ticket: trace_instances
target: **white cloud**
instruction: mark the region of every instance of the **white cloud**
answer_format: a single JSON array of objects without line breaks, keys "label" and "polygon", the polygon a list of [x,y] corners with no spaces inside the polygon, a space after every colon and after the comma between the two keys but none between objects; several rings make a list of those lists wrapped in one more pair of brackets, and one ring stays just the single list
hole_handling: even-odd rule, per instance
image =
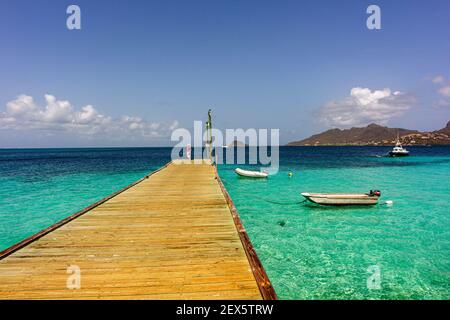
[{"label": "white cloud", "polygon": [[441,99],[437,101],[434,105],[434,106],[439,107],[450,107],[450,99]]},{"label": "white cloud", "polygon": [[0,113],[0,129],[27,130],[38,130],[47,132],[58,131],[64,131],[71,132],[75,134],[93,137],[101,135],[113,138],[120,137],[124,139],[147,138],[161,138],[170,137],[171,132],[178,124],[177,120],[170,124],[166,124],[157,122],[150,122],[138,117],[124,115],[118,119],[102,114],[91,105],[86,105],[77,111],[68,100],[59,100],[53,95],[46,94],[44,97],[45,101],[45,107],[38,106],[32,97],[27,95],[21,95],[6,104],[6,110]]},{"label": "white cloud", "polygon": [[71,103],[65,100],[57,100],[55,96],[47,94],[45,96],[45,100],[47,104],[44,110],[39,110],[38,116],[41,121],[52,123],[64,123],[68,122],[72,120],[73,113]]},{"label": "white cloud", "polygon": [[13,116],[20,116],[26,114],[32,113],[36,109],[36,105],[32,97],[30,96],[24,95],[20,95],[14,100],[7,103],[7,113]]},{"label": "white cloud", "polygon": [[442,76],[436,76],[436,77],[432,79],[432,82],[439,85],[439,87],[437,90],[437,94],[440,96],[438,101],[434,104],[434,106],[439,107],[446,107],[450,106],[450,85],[448,81]]},{"label": "white cloud", "polygon": [[445,79],[444,78],[442,75],[437,75],[439,76],[434,76],[436,77],[432,78],[432,82],[437,84],[442,83],[443,83]]},{"label": "white cloud", "polygon": [[443,96],[448,97],[450,97],[450,84],[449,86],[445,86],[440,88],[437,92]]},{"label": "white cloud", "polygon": [[378,124],[385,125],[392,118],[400,116],[409,110],[414,101],[413,97],[407,94],[397,91],[392,92],[390,89],[386,88],[382,90],[371,90],[367,88],[356,87],[351,89],[350,96],[338,101],[331,101],[321,108],[321,118],[327,125],[339,127],[364,126],[374,122]]},{"label": "white cloud", "polygon": [[99,114],[92,105],[88,105],[84,107],[83,106],[81,111],[76,113],[75,116],[76,122],[80,123],[81,124],[87,124],[93,121],[95,121],[99,115]]},{"label": "white cloud", "polygon": [[179,122],[176,120],[170,125],[169,129],[171,130],[175,130],[179,125]]}]

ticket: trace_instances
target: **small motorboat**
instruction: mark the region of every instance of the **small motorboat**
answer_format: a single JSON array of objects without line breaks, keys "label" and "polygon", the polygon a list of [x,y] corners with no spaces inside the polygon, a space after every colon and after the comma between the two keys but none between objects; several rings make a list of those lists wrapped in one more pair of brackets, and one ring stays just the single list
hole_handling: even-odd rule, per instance
[{"label": "small motorboat", "polygon": [[381,195],[381,192],[377,190],[370,190],[370,193],[360,194],[352,194],[338,193],[334,194],[318,193],[301,193],[301,195],[311,202],[316,204],[325,205],[343,206],[348,205],[373,205],[377,204],[379,199]]},{"label": "small motorboat", "polygon": [[398,135],[397,137],[397,141],[395,147],[387,154],[391,157],[409,156],[409,151],[402,147]]},{"label": "small motorboat", "polygon": [[253,178],[267,178],[269,174],[268,172],[260,171],[253,171],[245,170],[238,168],[236,168],[235,171],[239,176],[241,176]]}]

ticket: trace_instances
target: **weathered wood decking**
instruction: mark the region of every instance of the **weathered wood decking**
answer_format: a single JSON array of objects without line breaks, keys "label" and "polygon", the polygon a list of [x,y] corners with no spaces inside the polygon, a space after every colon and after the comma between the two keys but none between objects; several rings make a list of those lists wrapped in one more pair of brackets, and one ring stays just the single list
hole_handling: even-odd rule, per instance
[{"label": "weathered wood decking", "polygon": [[[15,247],[0,254],[0,299],[247,299],[276,298],[275,293],[250,243],[231,200],[216,175],[213,166],[205,164],[199,165],[188,164],[178,165],[171,163],[163,169],[100,204],[91,207]],[[67,289],[67,268],[72,265],[79,266],[81,273],[81,289]]]}]

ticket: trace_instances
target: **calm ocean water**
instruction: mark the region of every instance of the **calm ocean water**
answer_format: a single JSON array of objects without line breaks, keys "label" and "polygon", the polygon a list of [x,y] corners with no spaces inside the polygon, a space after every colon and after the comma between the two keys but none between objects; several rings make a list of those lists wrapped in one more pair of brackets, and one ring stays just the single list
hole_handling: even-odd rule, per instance
[{"label": "calm ocean water", "polygon": [[[240,214],[249,235],[277,292],[282,299],[450,299],[450,147],[409,147],[412,156],[405,158],[394,158],[380,157],[390,149],[383,147],[304,147],[300,148],[282,148],[280,154],[281,168],[279,173],[264,180],[253,180],[238,178],[233,171],[235,166],[225,165],[220,168],[220,174]],[[300,192],[366,192],[370,189],[379,189],[382,193],[382,200],[393,200],[395,204],[391,207],[384,206],[353,208],[316,207],[295,203],[301,201]],[[368,272],[369,267],[376,265],[380,270],[381,290],[368,289],[367,280],[374,272]],[[293,178],[288,177],[289,170],[293,172]]]},{"label": "calm ocean water", "polygon": [[[390,148],[382,147],[302,147],[298,148],[281,148],[280,154],[281,164],[280,173],[265,180],[253,180],[238,178],[233,171],[235,165],[220,165],[219,172],[234,201],[252,241],[280,298],[285,299],[377,299],[381,298],[404,299],[450,299],[450,147],[410,147],[412,156],[403,159],[380,157]],[[170,157],[170,148],[125,148],[121,149],[62,149],[0,150],[0,250],[7,247],[127,185],[166,163]],[[392,208],[383,205],[367,208],[322,208],[301,204],[300,192],[365,192],[371,189],[381,189],[383,200],[394,200]],[[368,268],[375,265],[380,269],[381,289],[367,289]],[[293,178],[288,177],[289,170],[293,172]],[[253,169],[258,166],[239,166]]]},{"label": "calm ocean water", "polygon": [[141,178],[146,174],[159,168],[170,160],[170,148],[108,148],[101,149],[58,149],[0,150],[0,250],[5,248],[37,232],[101,199]]}]

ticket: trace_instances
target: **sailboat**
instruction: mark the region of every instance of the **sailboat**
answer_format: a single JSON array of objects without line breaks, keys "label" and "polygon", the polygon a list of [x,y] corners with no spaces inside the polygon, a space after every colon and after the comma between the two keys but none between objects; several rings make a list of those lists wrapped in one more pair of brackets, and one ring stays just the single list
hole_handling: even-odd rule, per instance
[{"label": "sailboat", "polygon": [[409,155],[409,151],[402,147],[401,143],[400,142],[399,135],[397,135],[397,139],[395,147],[387,154],[391,157],[407,156]]}]

